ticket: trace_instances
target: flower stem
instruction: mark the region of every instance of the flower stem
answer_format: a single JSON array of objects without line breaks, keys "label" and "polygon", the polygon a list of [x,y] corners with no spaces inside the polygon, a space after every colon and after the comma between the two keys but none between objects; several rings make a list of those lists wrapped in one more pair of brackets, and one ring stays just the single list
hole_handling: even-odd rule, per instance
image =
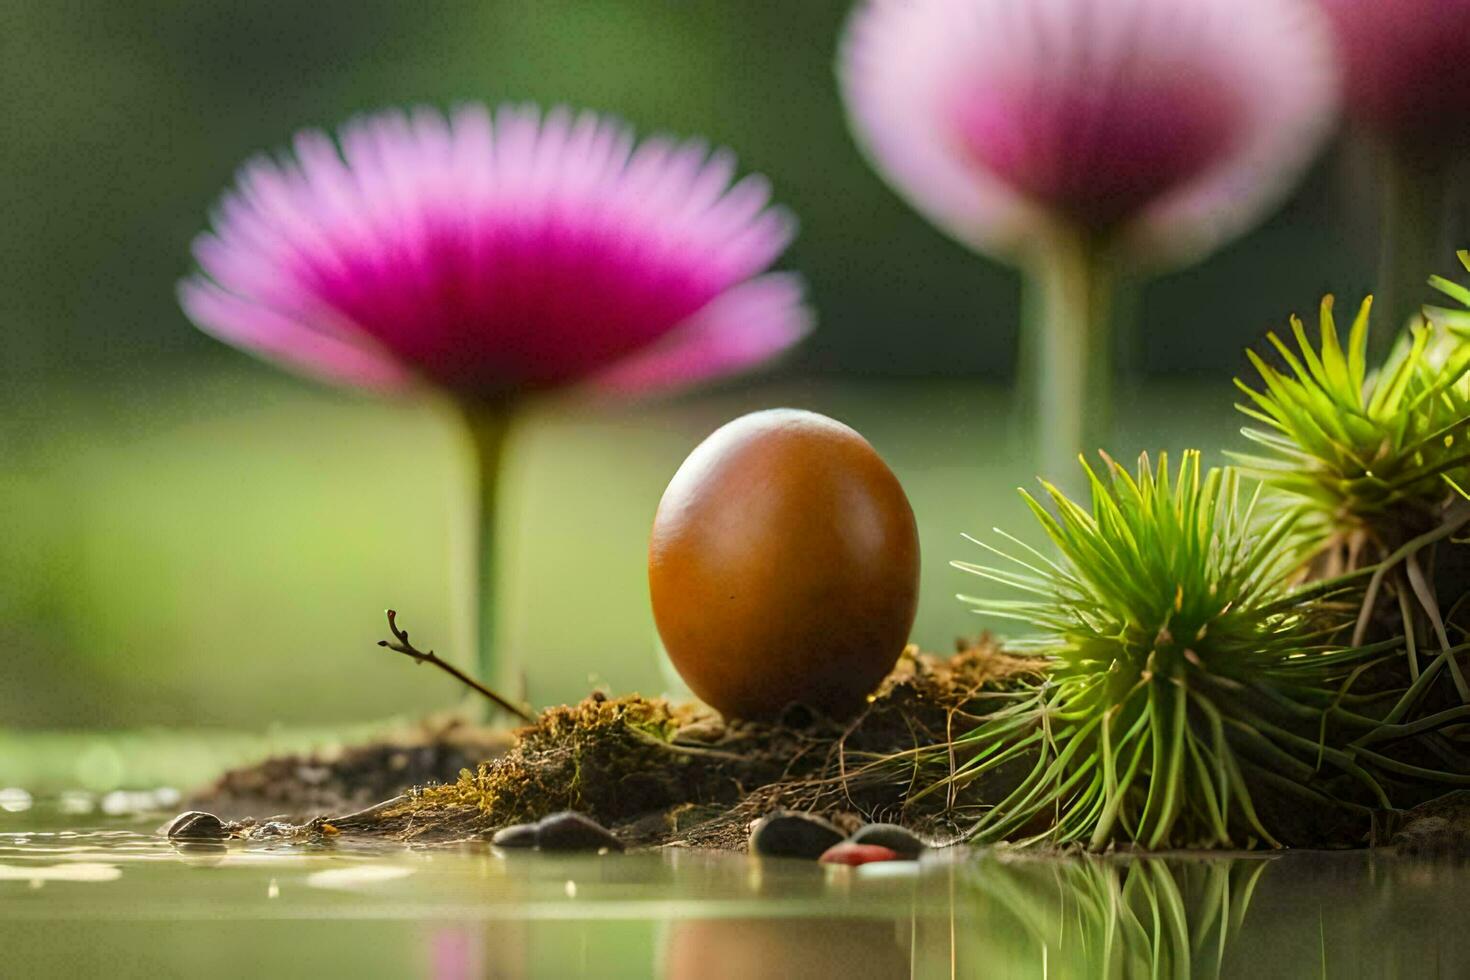
[{"label": "flower stem", "polygon": [[1101,242],[1078,232],[1058,230],[1035,252],[1027,265],[1028,325],[1026,342],[1034,352],[1027,358],[1033,375],[1028,379],[1042,475],[1056,482],[1074,471],[1077,455],[1105,448],[1111,434],[1113,264]]},{"label": "flower stem", "polygon": [[452,535],[451,548],[455,594],[453,598],[455,648],[474,652],[475,672],[481,682],[499,688],[506,668],[499,656],[496,609],[498,574],[497,508],[500,472],[511,414],[508,406],[500,402],[463,400],[458,405],[464,425],[469,463],[468,492],[464,495],[459,526]]},{"label": "flower stem", "polygon": [[1370,335],[1370,348],[1375,361],[1382,361],[1406,325],[1416,316],[1427,297],[1426,282],[1430,274],[1453,266],[1455,242],[1446,241],[1450,223],[1446,212],[1455,169],[1447,155],[1428,145],[1409,146],[1386,140],[1381,149],[1383,162],[1382,221],[1377,290],[1374,308],[1377,327]]}]

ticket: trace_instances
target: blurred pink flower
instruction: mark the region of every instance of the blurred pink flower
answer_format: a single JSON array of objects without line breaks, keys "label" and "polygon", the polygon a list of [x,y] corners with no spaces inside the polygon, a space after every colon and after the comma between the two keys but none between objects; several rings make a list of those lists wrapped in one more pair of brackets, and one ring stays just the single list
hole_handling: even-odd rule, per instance
[{"label": "blurred pink flower", "polygon": [[975,248],[1010,255],[1022,250],[1044,222],[1060,221],[1158,260],[1181,261],[1206,251],[1255,221],[1315,154],[1334,114],[1336,78],[1331,40],[1321,15],[1304,0],[865,0],[851,19],[839,61],[841,82],[857,137],[884,176],[932,221]]},{"label": "blurred pink flower", "polygon": [[735,162],[729,152],[657,137],[637,144],[625,124],[592,113],[505,106],[495,114],[472,104],[446,118],[434,110],[390,111],[347,123],[336,142],[318,130],[299,133],[293,155],[247,163],[214,215],[214,230],[197,238],[193,251],[202,271],[180,285],[182,307],[200,328],[230,343],[303,372],[359,386],[395,388],[420,378],[472,401],[585,382],[626,391],[679,386],[750,367],[790,347],[811,325],[799,279],[787,274],[760,275],[788,245],[795,224],[785,211],[769,206],[769,184],[756,175],[732,184]]},{"label": "blurred pink flower", "polygon": [[574,385],[630,394],[677,387],[751,367],[786,350],[809,330],[811,318],[798,277],[766,271],[793,237],[793,219],[769,204],[769,184],[757,175],[734,181],[735,161],[728,151],[657,137],[638,143],[623,123],[588,112],[504,106],[495,113],[471,104],[446,117],[433,110],[391,111],[349,122],[335,140],[316,130],[297,135],[291,155],[248,162],[214,216],[214,230],[194,241],[200,272],[180,284],[180,303],[197,326],[229,343],[313,376],[364,387],[395,390],[422,381],[449,393],[464,425],[472,497],[451,540],[457,582],[454,648],[464,658],[477,649],[482,680],[500,682],[495,615],[497,485],[507,434],[522,395]]},{"label": "blurred pink flower", "polygon": [[1346,111],[1376,129],[1396,135],[1419,135],[1433,138],[1447,134],[1460,137],[1470,120],[1470,0],[1319,0],[1336,29],[1345,69]]}]

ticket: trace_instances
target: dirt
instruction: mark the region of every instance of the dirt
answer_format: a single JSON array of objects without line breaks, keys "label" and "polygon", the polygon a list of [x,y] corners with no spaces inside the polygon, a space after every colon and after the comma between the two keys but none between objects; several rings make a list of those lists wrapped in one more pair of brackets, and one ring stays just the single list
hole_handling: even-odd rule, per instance
[{"label": "dirt", "polygon": [[[953,815],[1003,797],[1027,764],[997,770],[953,795],[915,793],[945,777],[948,767],[931,750],[963,734],[1013,691],[1039,679],[1039,662],[1009,656],[984,639],[947,658],[906,650],[892,673],[857,717],[836,721],[794,704],[774,723],[727,721],[708,708],[634,696],[613,699],[597,693],[574,705],[549,708],[530,726],[511,732],[449,721],[423,724],[375,743],[312,755],[278,757],[225,775],[190,803],[226,819],[230,836],[311,841],[342,835],[422,843],[482,839],[508,824],[530,822],[563,809],[582,812],[609,828],[628,846],[685,846],[744,851],[751,822],[776,809],[796,809],[823,816],[848,832],[867,822],[897,822],[939,844],[964,836]],[[1470,855],[1470,791],[1395,794],[1423,806],[1370,814],[1365,808],[1306,807],[1298,796],[1262,790],[1256,806],[1279,838],[1294,847],[1388,845],[1406,853]],[[926,769],[893,764],[909,749],[926,749]]]},{"label": "dirt", "polygon": [[[920,804],[910,801],[912,788],[932,782],[936,773],[866,766],[867,761],[949,741],[1040,668],[1035,661],[1008,656],[984,639],[947,658],[906,650],[893,672],[857,717],[836,721],[794,704],[774,723],[726,721],[710,709],[635,696],[612,699],[596,693],[576,705],[548,709],[535,725],[518,730],[508,751],[491,734],[472,728],[425,734],[414,748],[383,744],[350,750],[333,759],[280,759],[229,774],[193,803],[226,817],[271,812],[290,813],[295,826],[279,821],[244,825],[245,834],[312,836],[346,834],[422,842],[481,838],[508,824],[531,821],[560,810],[578,810],[606,825],[631,846],[681,845],[744,850],[749,822],[775,808],[794,808],[821,814],[848,830],[868,821],[899,821],[932,839],[947,840],[961,831],[944,816],[953,811],[942,793]],[[326,804],[334,799],[379,803],[353,813]],[[328,773],[309,789],[299,783],[302,770]],[[409,759],[390,773],[383,770],[384,760]],[[456,759],[470,761],[447,772]]]},{"label": "dirt", "polygon": [[228,771],[188,801],[194,806],[230,820],[265,814],[299,824],[329,814],[344,814],[405,793],[418,786],[454,781],[461,771],[504,754],[515,741],[511,732],[467,724],[458,719],[431,720],[387,735],[372,743],[307,754],[276,756],[257,764]]}]

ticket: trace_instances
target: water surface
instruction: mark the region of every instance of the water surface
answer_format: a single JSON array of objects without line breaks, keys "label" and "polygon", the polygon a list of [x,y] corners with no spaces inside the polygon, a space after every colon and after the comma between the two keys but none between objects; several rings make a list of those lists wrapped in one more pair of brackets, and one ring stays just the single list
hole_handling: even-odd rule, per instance
[{"label": "water surface", "polygon": [[1470,878],[1466,869],[1360,852],[1202,857],[1036,859],[1003,852],[940,852],[921,862],[850,869],[686,851],[574,857],[500,853],[484,845],[416,848],[366,846],[174,845],[153,833],[166,813],[101,812],[100,801],[73,797],[37,802],[13,794],[0,799],[0,976],[555,977],[1053,977],[1146,976],[1307,977],[1470,976]]}]

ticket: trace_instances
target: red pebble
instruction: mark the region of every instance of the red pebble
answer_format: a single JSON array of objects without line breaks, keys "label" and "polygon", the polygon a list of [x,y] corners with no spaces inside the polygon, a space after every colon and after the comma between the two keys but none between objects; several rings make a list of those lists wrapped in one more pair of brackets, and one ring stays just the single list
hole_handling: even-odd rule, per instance
[{"label": "red pebble", "polygon": [[898,860],[901,856],[894,850],[878,845],[842,842],[832,846],[823,853],[819,859],[820,863],[826,863],[857,866],[869,863]]}]

